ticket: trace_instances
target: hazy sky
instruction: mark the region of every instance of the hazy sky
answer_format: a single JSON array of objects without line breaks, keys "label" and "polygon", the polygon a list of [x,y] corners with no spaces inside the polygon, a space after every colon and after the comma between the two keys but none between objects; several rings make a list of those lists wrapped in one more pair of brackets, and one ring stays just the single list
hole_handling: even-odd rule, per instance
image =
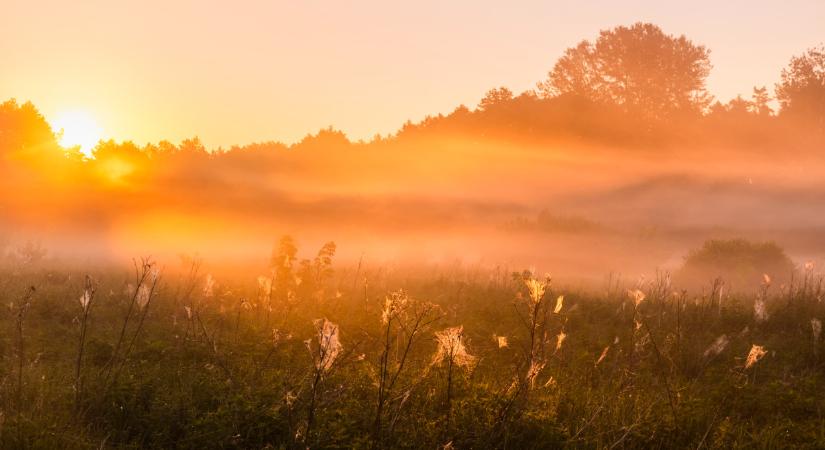
[{"label": "hazy sky", "polygon": [[667,33],[682,34],[712,49],[713,70],[709,82],[710,91],[725,101],[739,93],[749,94],[753,85],[772,85],[791,56],[825,41],[825,0],[746,1],[695,0],[690,2],[642,1],[539,1],[419,0],[414,2],[376,1],[183,1],[161,0],[123,1],[72,1],[0,0],[0,99],[32,100],[48,118],[66,110],[83,109],[96,118],[107,136],[143,143],[163,139],[178,141],[198,134],[209,147],[266,140],[294,141],[329,124],[357,139],[394,131],[406,120],[418,120],[427,114],[445,113],[462,103],[473,107],[488,88],[504,85],[519,93],[543,78],[564,49],[582,39],[595,37],[600,29],[644,20],[659,24]]}]

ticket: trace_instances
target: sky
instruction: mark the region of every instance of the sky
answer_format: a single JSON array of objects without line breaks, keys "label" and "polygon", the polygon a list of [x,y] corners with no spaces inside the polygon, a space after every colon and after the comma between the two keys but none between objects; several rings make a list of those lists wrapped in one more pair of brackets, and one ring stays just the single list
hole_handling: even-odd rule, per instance
[{"label": "sky", "polygon": [[0,100],[32,101],[48,119],[78,110],[95,119],[103,136],[142,144],[166,139],[175,142],[198,135],[209,148],[272,140],[290,143],[330,125],[356,140],[394,132],[407,120],[417,121],[429,114],[448,113],[460,104],[474,106],[488,89],[503,85],[518,93],[533,88],[547,73],[564,50],[583,39],[595,39],[599,30],[641,21],[653,22],[670,34],[682,34],[711,49],[713,69],[707,86],[721,101],[750,92],[753,86],[773,86],[790,57],[825,41],[825,0],[746,1],[541,1],[421,0],[413,2],[377,1],[175,1],[169,0],[79,1],[0,0]]}]

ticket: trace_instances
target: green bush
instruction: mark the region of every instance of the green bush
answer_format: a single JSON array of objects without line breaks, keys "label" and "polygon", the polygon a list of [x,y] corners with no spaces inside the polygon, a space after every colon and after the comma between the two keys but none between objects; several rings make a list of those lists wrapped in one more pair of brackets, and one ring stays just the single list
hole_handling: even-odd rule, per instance
[{"label": "green bush", "polygon": [[679,284],[693,286],[705,284],[716,278],[721,278],[729,288],[737,290],[751,290],[757,288],[764,279],[764,274],[768,274],[774,284],[788,281],[795,270],[794,265],[783,249],[773,242],[754,243],[743,239],[731,239],[729,240],[707,240],[701,248],[691,251],[685,259],[684,265],[676,275]]}]

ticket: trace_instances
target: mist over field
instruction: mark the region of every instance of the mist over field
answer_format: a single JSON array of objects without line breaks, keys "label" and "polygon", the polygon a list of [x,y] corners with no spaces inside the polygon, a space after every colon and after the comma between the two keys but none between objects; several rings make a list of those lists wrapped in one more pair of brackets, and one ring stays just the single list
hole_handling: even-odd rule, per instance
[{"label": "mist over field", "polygon": [[[825,47],[800,48],[777,72],[772,86],[742,86],[743,95],[721,100],[707,87],[713,67],[709,47],[648,22],[610,27],[564,50],[543,78],[519,94],[504,86],[478,93],[479,102],[400,124],[394,131],[359,140],[330,125],[289,144],[277,140],[208,147],[200,138],[137,144],[128,138],[110,139],[92,115],[68,109],[48,118],[33,101],[10,99],[0,105],[0,448],[432,449],[681,448],[825,448],[825,338],[825,214]],[[210,91],[171,125],[158,113],[131,124],[133,132],[164,129],[175,136],[188,120],[203,124],[209,136],[257,127],[277,129],[257,107],[233,110],[226,94],[211,89],[258,84],[257,95],[296,87],[265,79],[274,56],[247,65],[222,64],[175,86],[183,98],[198,87]],[[255,52],[228,32],[189,45],[197,52],[146,79],[176,80],[176,70],[220,54],[230,59]],[[371,71],[348,60],[332,77]],[[362,110],[358,118],[366,123],[395,110],[387,103],[385,111]],[[328,87],[305,102],[333,107]],[[255,33],[255,46],[275,37],[269,23]],[[224,10],[212,5],[197,5],[201,20]],[[128,46],[145,51],[156,36],[141,36]],[[317,74],[301,64],[282,65],[308,78]],[[304,110],[280,105],[282,121]],[[223,120],[195,121],[205,112],[222,113]],[[281,17],[266,1],[261,17]],[[225,108],[204,108],[213,101],[227,102]],[[341,47],[363,45],[356,36]]]},{"label": "mist over field", "polygon": [[[290,235],[311,248],[330,240],[337,242],[341,260],[353,264],[363,257],[372,262],[439,263],[459,261],[490,266],[533,267],[562,276],[597,279],[612,271],[635,275],[678,268],[687,252],[708,239],[737,237],[777,241],[799,262],[821,259],[824,244],[819,237],[825,221],[817,211],[823,206],[824,168],[815,143],[786,139],[781,129],[773,142],[760,147],[696,135],[713,127],[714,116],[698,120],[698,131],[666,130],[676,136],[614,144],[572,136],[557,123],[535,135],[508,130],[513,124],[496,116],[491,110],[463,111],[409,128],[392,137],[368,142],[350,142],[342,133],[326,129],[292,146],[270,143],[209,151],[195,140],[140,149],[128,143],[101,142],[95,150],[95,158],[61,163],[37,161],[24,168],[7,163],[5,171],[3,200],[3,233],[9,243],[39,242],[60,259],[99,257],[117,261],[150,254],[168,261],[180,253],[200,254],[212,262],[264,261],[281,235]],[[781,119],[744,116],[740,120],[762,134],[760,119],[771,125]],[[576,115],[549,100],[529,99],[542,107]],[[635,124],[627,118],[628,136]],[[18,107],[7,103],[5,109],[15,112]]]}]

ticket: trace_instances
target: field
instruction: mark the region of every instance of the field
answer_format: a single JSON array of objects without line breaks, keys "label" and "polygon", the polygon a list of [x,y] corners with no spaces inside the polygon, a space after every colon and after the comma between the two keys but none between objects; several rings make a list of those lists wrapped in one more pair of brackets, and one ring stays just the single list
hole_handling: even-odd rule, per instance
[{"label": "field", "polygon": [[329,243],[313,258],[299,261],[293,240],[283,239],[259,274],[223,276],[194,256],[163,266],[147,258],[121,267],[65,266],[38,259],[37,249],[29,248],[29,257],[11,254],[3,260],[0,276],[0,349],[3,358],[1,448],[479,448],[822,447],[825,443],[822,391],[825,385],[821,355],[821,282],[812,266],[799,268],[794,281],[778,286],[768,278],[754,280],[754,294],[727,293],[718,282],[694,292],[680,290],[664,272],[650,279],[625,280],[613,275],[597,286],[564,286],[542,274],[478,266],[400,267],[337,266],[334,261],[335,245]]},{"label": "field", "polygon": [[743,16],[741,6],[696,0],[687,8],[675,2],[380,2],[187,1],[89,2],[3,0],[0,20],[0,124],[0,449],[632,449],[825,448],[825,214],[825,1],[764,2]]}]

